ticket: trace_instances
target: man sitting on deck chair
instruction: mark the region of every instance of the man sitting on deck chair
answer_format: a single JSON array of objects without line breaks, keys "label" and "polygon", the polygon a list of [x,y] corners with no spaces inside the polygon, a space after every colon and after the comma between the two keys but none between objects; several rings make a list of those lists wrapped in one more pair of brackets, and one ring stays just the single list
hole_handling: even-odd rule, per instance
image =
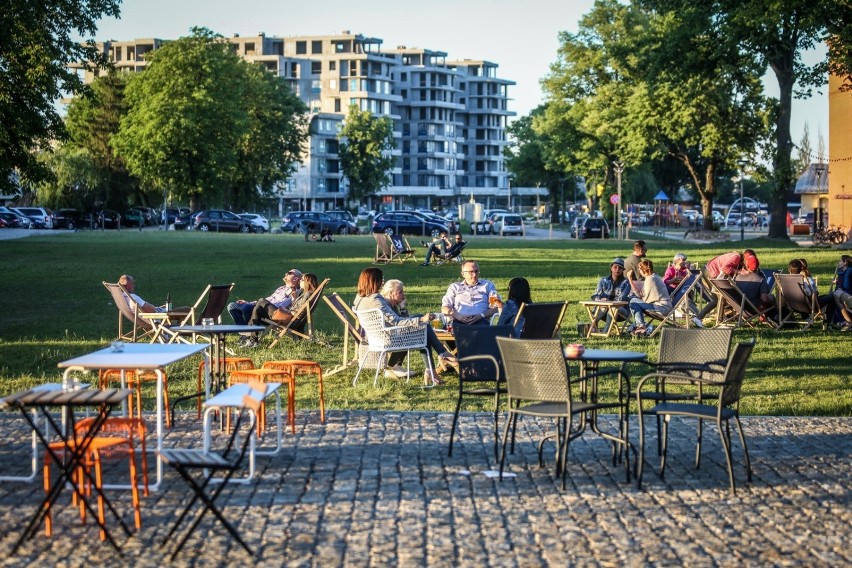
[{"label": "man sitting on deck chair", "polygon": [[173,308],[170,306],[154,306],[143,299],[135,293],[135,281],[132,276],[125,274],[120,276],[118,283],[127,292],[125,298],[131,310],[134,310],[134,302],[138,307],[138,311],[149,313],[161,313],[172,312],[189,314],[191,308],[188,306]]},{"label": "man sitting on deck chair", "polygon": [[[244,300],[238,300],[228,305],[228,311],[236,325],[256,324],[266,318],[273,318],[274,313],[279,309],[285,309],[291,306],[293,302],[301,293],[300,284],[302,273],[296,269],[292,269],[283,276],[284,285],[279,287],[269,296],[253,302],[248,302]],[[243,335],[240,343],[244,346],[251,346],[256,345],[257,339],[253,334]]]},{"label": "man sitting on deck chair", "polygon": [[426,261],[421,265],[428,266],[434,254],[437,264],[441,264],[448,261],[458,259],[467,242],[462,239],[462,235],[458,232],[454,234],[454,243],[446,249],[447,239],[446,241],[446,234],[442,232],[441,237],[442,240],[438,243],[438,247],[442,250],[436,250],[434,241],[427,252]]}]

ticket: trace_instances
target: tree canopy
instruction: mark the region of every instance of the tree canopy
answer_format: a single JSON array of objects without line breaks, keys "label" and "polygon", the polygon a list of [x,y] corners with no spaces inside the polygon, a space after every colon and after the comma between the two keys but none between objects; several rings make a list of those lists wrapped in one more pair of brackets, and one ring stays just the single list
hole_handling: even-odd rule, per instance
[{"label": "tree canopy", "polygon": [[235,205],[244,204],[256,198],[258,192],[270,192],[275,182],[285,180],[300,157],[302,144],[307,135],[303,104],[280,81],[258,66],[240,59],[220,36],[206,29],[194,28],[191,36],[178,39],[152,52],[145,70],[131,78],[126,90],[128,110],[112,143],[118,155],[125,159],[129,170],[144,186],[169,191],[176,199],[188,201],[193,209],[203,203]]},{"label": "tree canopy", "polygon": [[374,194],[388,185],[391,180],[389,174],[394,162],[390,152],[394,147],[393,128],[392,121],[386,117],[374,117],[370,111],[360,111],[356,105],[351,105],[343,126],[339,133],[340,145],[339,154],[342,170],[349,182],[349,199],[359,200],[366,196]]},{"label": "tree canopy", "polygon": [[60,2],[34,2],[30,0],[5,0],[0,15],[0,190],[12,190],[12,176],[16,171],[24,183],[38,181],[50,175],[48,168],[36,157],[38,149],[49,151],[52,141],[64,139],[66,133],[62,119],[54,105],[61,97],[75,95],[85,90],[81,78],[69,68],[70,64],[85,62],[94,67],[106,66],[105,54],[99,53],[93,41],[81,44],[76,36],[93,36],[96,31],[96,23],[101,17],[119,15],[119,0],[72,0]]}]

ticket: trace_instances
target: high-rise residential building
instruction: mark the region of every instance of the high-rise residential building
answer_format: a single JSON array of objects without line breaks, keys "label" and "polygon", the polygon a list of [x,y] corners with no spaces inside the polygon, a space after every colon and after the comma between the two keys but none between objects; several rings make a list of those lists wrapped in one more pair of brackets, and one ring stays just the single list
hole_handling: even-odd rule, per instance
[{"label": "high-rise residential building", "polygon": [[[497,77],[498,64],[483,60],[447,60],[446,52],[401,46],[382,50],[383,40],[345,31],[338,34],[315,36],[273,37],[264,34],[248,37],[236,35],[227,39],[242,58],[259,63],[282,78],[310,110],[310,135],[301,166],[280,191],[289,208],[333,209],[348,205],[346,181],[340,169],[338,132],[351,105],[392,120],[396,145],[390,186],[380,191],[370,208],[450,208],[473,199],[490,207],[503,206],[511,194],[503,157],[508,117],[516,114],[508,109],[508,89],[515,82]],[[138,39],[134,41],[109,41],[98,44],[119,70],[138,71],[145,69],[144,54],[163,45],[164,39]]]}]

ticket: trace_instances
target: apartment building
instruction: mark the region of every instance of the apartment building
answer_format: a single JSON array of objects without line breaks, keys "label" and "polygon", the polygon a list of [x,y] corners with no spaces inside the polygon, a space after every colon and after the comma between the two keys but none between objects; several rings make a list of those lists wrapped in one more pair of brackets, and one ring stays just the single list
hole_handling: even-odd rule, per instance
[{"label": "apartment building", "polygon": [[[395,142],[392,182],[368,206],[372,208],[450,208],[472,200],[491,206],[504,206],[511,190],[503,158],[508,118],[516,114],[508,109],[508,89],[515,82],[497,77],[498,64],[483,60],[447,60],[446,52],[402,46],[383,50],[383,40],[345,31],[338,34],[315,36],[269,37],[264,34],[226,38],[239,56],[259,64],[281,77],[310,109],[310,137],[301,167],[280,189],[287,208],[335,209],[348,205],[346,181],[340,169],[337,134],[351,104],[393,121]],[[110,41],[99,44],[118,68],[129,72],[144,70],[144,54],[163,45],[164,39],[141,39],[132,41]]]}]

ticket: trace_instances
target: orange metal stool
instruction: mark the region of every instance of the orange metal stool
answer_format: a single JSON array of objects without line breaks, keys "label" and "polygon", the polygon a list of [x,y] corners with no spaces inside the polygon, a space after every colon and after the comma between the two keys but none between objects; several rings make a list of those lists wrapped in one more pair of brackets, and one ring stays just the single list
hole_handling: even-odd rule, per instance
[{"label": "orange metal stool", "polygon": [[[125,380],[127,388],[134,388],[136,395],[136,418],[142,418],[142,406],[141,383],[150,382],[156,382],[157,376],[154,371],[145,371],[125,370]],[[120,381],[121,369],[101,369],[99,372],[99,389],[107,388],[111,381]],[[166,426],[171,429],[171,414],[168,410],[169,406],[168,377],[165,371],[163,371],[163,399],[166,410]],[[128,416],[133,419],[134,416],[132,398],[128,396]]]},{"label": "orange metal stool", "polygon": [[[265,383],[272,382],[280,382],[286,384],[288,388],[288,397],[287,420],[288,424],[290,424],[292,433],[295,433],[295,382],[292,375],[286,371],[275,369],[263,369],[258,369],[238,370],[231,372],[228,381],[229,386],[235,383],[247,383],[253,381],[257,381]],[[258,425],[257,432],[258,438],[265,430],[266,425],[265,414],[265,403],[261,401],[261,409],[258,418]],[[230,413],[226,422],[229,428]]]},{"label": "orange metal stool", "polygon": [[279,369],[288,373],[293,379],[293,386],[292,390],[294,393],[295,387],[295,378],[299,375],[316,374],[318,383],[319,401],[321,423],[325,423],[324,391],[323,387],[322,370],[320,364],[309,360],[278,360],[263,362],[262,369]]},{"label": "orange metal stool", "polygon": [[[256,368],[251,358],[244,357],[225,357],[225,370],[227,374],[237,370],[247,370]],[[199,364],[198,370],[197,385],[198,392],[202,393],[202,384],[205,366],[205,362],[203,359]],[[202,400],[203,396],[199,395],[197,402],[197,416],[200,420],[202,411]]]}]

